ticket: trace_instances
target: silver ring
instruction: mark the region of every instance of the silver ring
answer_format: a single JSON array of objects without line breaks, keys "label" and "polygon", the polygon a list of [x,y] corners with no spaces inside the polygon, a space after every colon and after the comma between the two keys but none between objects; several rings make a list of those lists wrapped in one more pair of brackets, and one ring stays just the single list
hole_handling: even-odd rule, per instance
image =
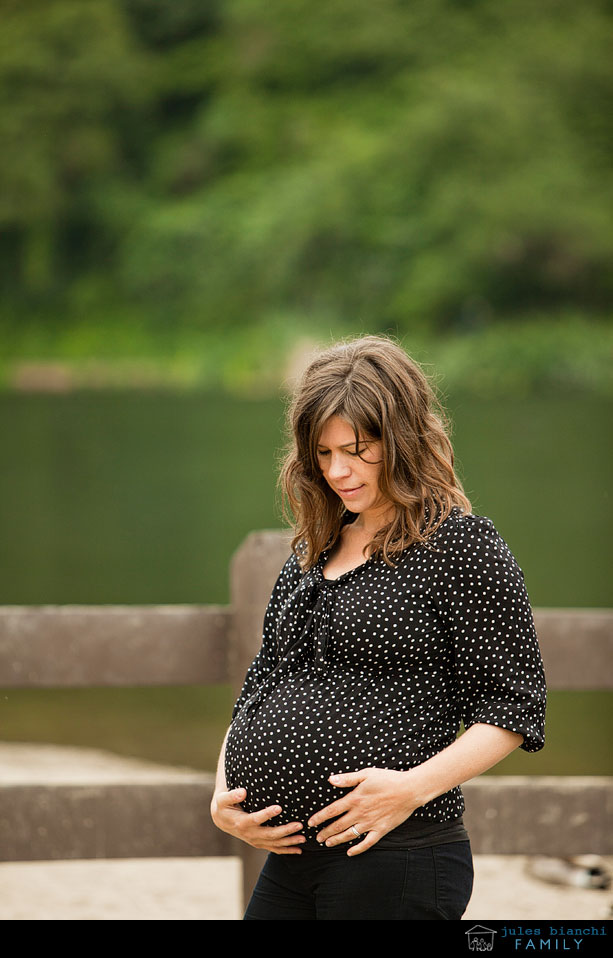
[{"label": "silver ring", "polygon": [[360,838],[361,836],[361,834],[357,829],[355,825],[353,825],[350,827],[354,834],[356,838]]}]

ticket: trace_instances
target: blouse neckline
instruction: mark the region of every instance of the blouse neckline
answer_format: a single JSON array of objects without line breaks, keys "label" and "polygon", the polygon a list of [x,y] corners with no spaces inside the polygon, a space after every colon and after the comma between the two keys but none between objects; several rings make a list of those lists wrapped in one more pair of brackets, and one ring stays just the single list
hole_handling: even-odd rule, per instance
[{"label": "blouse neckline", "polygon": [[[328,560],[328,554],[330,550],[326,550],[320,557],[320,569],[323,581],[330,583],[334,583],[339,581],[359,569],[364,568],[375,556],[370,556],[363,562],[342,573],[338,576],[331,578],[326,577],[324,573],[325,566]],[[325,559],[323,562],[322,560],[325,555]]]},{"label": "blouse neckline", "polygon": [[[375,558],[374,554],[370,555],[365,561],[347,570],[339,576],[332,578],[327,578],[324,573],[324,569],[330,556],[333,546],[323,550],[316,565],[322,580],[326,583],[334,584],[341,581],[352,574],[366,567]],[[348,524],[346,519],[342,525]]]}]

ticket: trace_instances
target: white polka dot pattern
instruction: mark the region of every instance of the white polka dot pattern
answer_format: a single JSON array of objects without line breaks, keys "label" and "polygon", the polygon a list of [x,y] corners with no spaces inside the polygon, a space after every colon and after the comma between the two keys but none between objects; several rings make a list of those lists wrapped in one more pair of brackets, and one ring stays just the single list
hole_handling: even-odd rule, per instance
[{"label": "white polka dot pattern", "polygon": [[[278,802],[284,810],[274,823],[302,821],[344,793],[327,782],[329,774],[371,767],[406,769],[420,764],[455,740],[460,724],[490,723],[524,735],[523,749],[536,752],[544,743],[545,682],[533,620],[521,570],[490,520],[453,511],[426,547],[414,544],[402,553],[394,569],[375,557],[331,582],[322,577],[327,551],[312,570],[303,575],[295,555],[287,560],[276,583],[265,616],[262,648],[249,670],[235,709],[226,747],[226,775],[228,788],[245,787],[248,795],[242,806],[249,812]],[[464,807],[461,790],[457,787],[416,810],[413,817],[442,823],[460,817]],[[316,833],[305,826],[305,833],[311,841]]]}]

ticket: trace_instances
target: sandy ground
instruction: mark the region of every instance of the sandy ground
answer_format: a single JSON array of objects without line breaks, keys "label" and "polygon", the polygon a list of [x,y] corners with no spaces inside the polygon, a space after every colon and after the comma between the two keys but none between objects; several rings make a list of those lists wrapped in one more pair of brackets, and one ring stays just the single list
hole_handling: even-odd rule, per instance
[{"label": "sandy ground", "polygon": [[[233,858],[209,858],[205,859],[164,859],[28,862],[0,863],[0,920],[240,920],[240,860]],[[612,916],[613,892],[548,885],[526,874],[525,856],[477,856],[475,860],[475,889],[464,920],[603,920]],[[189,770],[170,769],[93,750],[0,743],[0,784],[43,782],[101,782],[129,780],[154,781],[162,771],[178,778],[194,774]],[[613,872],[613,858],[605,861]]]},{"label": "sandy ground", "polygon": [[[0,864],[0,920],[240,920],[240,862],[233,858],[46,862]],[[464,920],[586,920],[595,922],[608,918],[613,898],[611,892],[560,887],[537,882],[524,874],[524,856],[477,856],[475,890]]]}]

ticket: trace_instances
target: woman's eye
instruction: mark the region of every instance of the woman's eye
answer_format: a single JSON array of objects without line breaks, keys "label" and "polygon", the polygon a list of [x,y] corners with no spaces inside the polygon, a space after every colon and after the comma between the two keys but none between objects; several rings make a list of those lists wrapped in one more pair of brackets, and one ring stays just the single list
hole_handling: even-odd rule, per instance
[{"label": "woman's eye", "polygon": [[[367,450],[369,446],[365,445],[356,449],[347,448],[345,451],[347,454],[353,457],[362,456]],[[317,455],[319,458],[329,456],[330,454],[330,450],[318,450]]]}]

